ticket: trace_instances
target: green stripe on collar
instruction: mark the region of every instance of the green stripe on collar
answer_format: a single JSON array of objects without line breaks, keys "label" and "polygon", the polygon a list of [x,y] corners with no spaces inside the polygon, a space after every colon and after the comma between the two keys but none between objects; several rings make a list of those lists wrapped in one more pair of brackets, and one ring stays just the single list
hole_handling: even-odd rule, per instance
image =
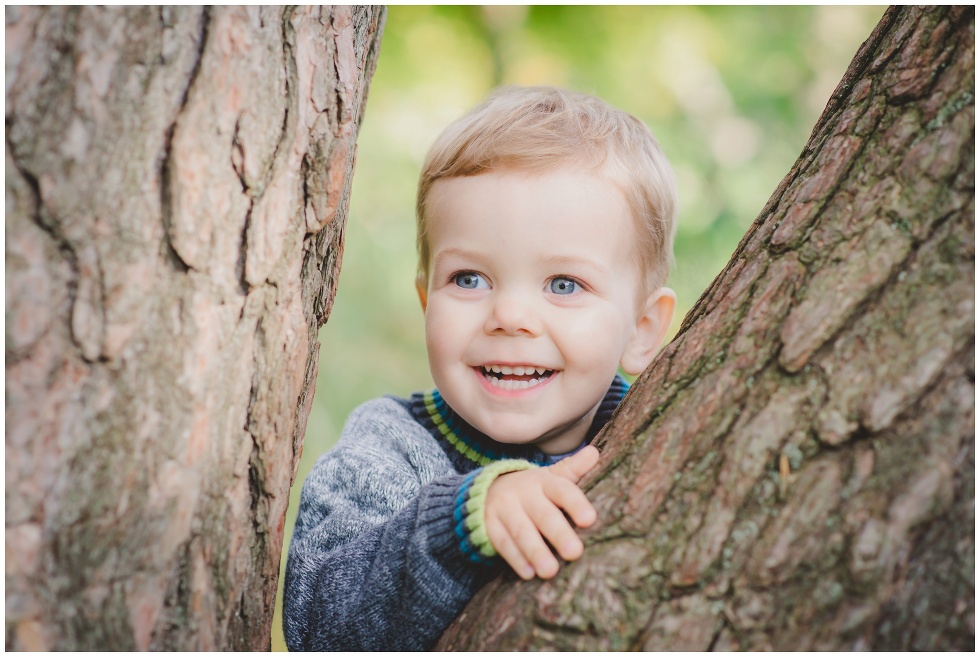
[{"label": "green stripe on collar", "polygon": [[449,443],[460,453],[468,459],[482,466],[490,464],[497,459],[479,452],[461,436],[454,432],[447,422],[447,418],[443,411],[440,407],[445,408],[445,404],[440,395],[437,400],[438,392],[434,390],[423,394],[423,400],[431,420],[436,428]]}]

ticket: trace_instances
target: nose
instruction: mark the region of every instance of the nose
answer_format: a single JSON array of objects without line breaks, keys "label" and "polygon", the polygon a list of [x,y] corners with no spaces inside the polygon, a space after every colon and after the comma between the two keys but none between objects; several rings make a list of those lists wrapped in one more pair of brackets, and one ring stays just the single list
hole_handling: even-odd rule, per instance
[{"label": "nose", "polygon": [[533,301],[525,292],[518,290],[501,290],[497,289],[491,296],[490,300],[491,306],[484,330],[487,334],[535,336],[541,333],[541,319],[535,309]]}]

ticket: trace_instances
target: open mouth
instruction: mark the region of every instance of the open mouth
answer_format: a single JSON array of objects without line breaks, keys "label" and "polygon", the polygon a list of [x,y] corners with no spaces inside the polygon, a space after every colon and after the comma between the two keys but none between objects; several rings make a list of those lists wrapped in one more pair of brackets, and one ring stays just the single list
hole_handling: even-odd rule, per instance
[{"label": "open mouth", "polygon": [[554,375],[557,371],[535,366],[510,366],[493,364],[476,368],[489,384],[496,388],[504,390],[522,390],[534,387],[546,381]]}]

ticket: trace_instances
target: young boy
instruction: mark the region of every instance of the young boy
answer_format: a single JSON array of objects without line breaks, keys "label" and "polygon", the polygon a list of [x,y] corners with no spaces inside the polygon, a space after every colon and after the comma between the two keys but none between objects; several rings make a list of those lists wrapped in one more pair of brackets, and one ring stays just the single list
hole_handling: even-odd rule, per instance
[{"label": "young boy", "polygon": [[387,397],[364,404],[351,414],[337,446],[321,458],[305,482],[287,565],[284,599],[284,631],[290,650],[429,650],[471,597],[506,564],[523,579],[554,577],[560,567],[554,553],[568,562],[580,558],[584,546],[573,528],[592,525],[596,512],[576,483],[599,459],[589,442],[607,421],[628,388],[616,369],[637,375],[653,360],[672,319],[676,296],[664,285],[670,261],[675,218],[675,191],[672,172],[657,142],[641,122],[593,97],[553,88],[509,88],[498,92],[446,130],[428,154],[420,179],[417,206],[420,265],[417,287],[425,317],[426,342],[435,391],[402,399]]}]

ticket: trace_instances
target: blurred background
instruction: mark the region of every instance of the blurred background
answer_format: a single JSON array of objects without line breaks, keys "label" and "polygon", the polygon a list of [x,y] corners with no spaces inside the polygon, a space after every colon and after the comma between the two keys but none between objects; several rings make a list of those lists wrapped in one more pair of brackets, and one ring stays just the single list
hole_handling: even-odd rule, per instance
[{"label": "blurred background", "polygon": [[[348,413],[361,402],[386,394],[405,395],[432,387],[424,347],[423,319],[414,286],[416,266],[414,206],[417,178],[422,159],[438,133],[500,84],[553,84],[597,95],[648,123],[677,173],[680,201],[675,267],[668,283],[678,294],[678,311],[668,341],[689,308],[728,261],[740,239],[800,153],[816,121],[854,54],[885,11],[883,7],[506,6],[390,6],[378,61],[360,134],[339,290],[328,322],[321,331],[319,376],[297,480],[289,503],[282,563],[284,569],[302,483],[319,455],[334,445]],[[273,650],[286,649],[281,632],[281,580],[273,631]]]}]

